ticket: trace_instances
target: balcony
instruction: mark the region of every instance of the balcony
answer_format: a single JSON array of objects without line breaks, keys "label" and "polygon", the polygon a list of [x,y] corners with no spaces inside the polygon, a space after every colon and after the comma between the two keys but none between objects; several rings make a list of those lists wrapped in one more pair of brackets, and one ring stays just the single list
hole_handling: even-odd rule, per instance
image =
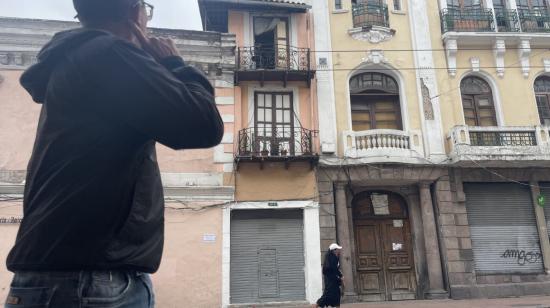
[{"label": "balcony", "polygon": [[550,157],[550,141],[549,128],[537,126],[529,127],[479,127],[457,126],[452,129],[448,137],[450,150],[450,156],[453,163],[466,166],[476,166],[478,162],[485,162],[483,166],[502,166],[503,161],[506,166],[511,167],[510,162],[515,166],[521,167],[534,166],[541,166],[541,164],[547,164]]},{"label": "balcony", "polygon": [[517,32],[521,31],[517,12],[516,10],[500,9],[495,9],[495,16],[497,27],[498,32]]},{"label": "balcony", "polygon": [[263,169],[263,162],[284,162],[286,167],[292,162],[306,161],[311,163],[312,167],[319,161],[319,155],[316,149],[316,139],[318,131],[296,127],[293,129],[289,129],[279,132],[275,130],[275,132],[262,132],[255,128],[250,128],[242,129],[239,133],[237,154],[235,160],[237,164],[244,162],[260,162]]},{"label": "balcony", "polygon": [[389,28],[389,16],[388,9],[387,5],[376,5],[364,4],[362,5],[353,5],[352,10],[353,22],[354,28],[371,28],[374,26],[384,27]]},{"label": "balcony", "polygon": [[311,57],[311,53],[309,48],[299,48],[288,46],[282,46],[259,47],[242,47],[237,49],[237,61],[236,84],[242,81],[260,81],[262,85],[266,81],[282,81],[286,87],[287,82],[292,81],[306,81],[309,87],[312,79],[316,72],[312,66]]},{"label": "balcony", "polygon": [[360,163],[418,163],[425,162],[423,151],[422,138],[420,132],[407,132],[398,130],[376,129],[375,130],[359,131],[348,131],[343,133],[343,142],[344,156],[347,158],[357,159]]},{"label": "balcony", "polygon": [[441,16],[441,21],[442,33],[451,32],[495,32],[495,27],[493,12],[491,9],[475,9],[467,10],[443,9],[440,14]]},{"label": "balcony", "polygon": [[531,32],[529,33],[537,32],[542,33],[546,32],[550,32],[550,15],[547,11],[535,10],[519,10],[519,18],[521,23],[521,27],[524,32]]}]

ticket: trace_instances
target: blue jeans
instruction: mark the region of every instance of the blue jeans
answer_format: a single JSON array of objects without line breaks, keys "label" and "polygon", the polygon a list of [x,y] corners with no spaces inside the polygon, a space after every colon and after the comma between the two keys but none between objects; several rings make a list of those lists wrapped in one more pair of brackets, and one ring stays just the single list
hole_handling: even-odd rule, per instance
[{"label": "blue jeans", "polygon": [[39,308],[59,308],[70,308],[74,307],[81,308],[95,307],[108,308],[154,308],[154,295],[151,281],[148,274],[132,271],[81,271],[79,272],[16,272],[11,285],[10,291],[5,304],[5,308],[24,308],[28,307]]}]

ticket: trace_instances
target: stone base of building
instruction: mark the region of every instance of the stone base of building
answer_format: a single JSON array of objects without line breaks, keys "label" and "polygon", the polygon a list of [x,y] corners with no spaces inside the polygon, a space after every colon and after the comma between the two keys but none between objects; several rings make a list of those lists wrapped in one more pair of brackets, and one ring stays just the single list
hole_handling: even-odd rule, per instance
[{"label": "stone base of building", "polygon": [[451,287],[451,297],[458,300],[462,299],[485,298],[495,298],[514,297],[540,295],[550,295],[550,282],[538,282],[536,283],[514,283],[502,284],[480,285],[455,285]]}]

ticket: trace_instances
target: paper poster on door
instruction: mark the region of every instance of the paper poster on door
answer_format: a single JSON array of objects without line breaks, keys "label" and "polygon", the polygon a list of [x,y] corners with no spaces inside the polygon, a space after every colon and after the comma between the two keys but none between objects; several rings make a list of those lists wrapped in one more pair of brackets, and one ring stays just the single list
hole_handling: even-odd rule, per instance
[{"label": "paper poster on door", "polygon": [[399,251],[403,250],[403,244],[401,243],[392,243],[392,250],[395,251]]},{"label": "paper poster on door", "polygon": [[393,227],[398,228],[402,228],[403,226],[403,220],[393,220]]}]

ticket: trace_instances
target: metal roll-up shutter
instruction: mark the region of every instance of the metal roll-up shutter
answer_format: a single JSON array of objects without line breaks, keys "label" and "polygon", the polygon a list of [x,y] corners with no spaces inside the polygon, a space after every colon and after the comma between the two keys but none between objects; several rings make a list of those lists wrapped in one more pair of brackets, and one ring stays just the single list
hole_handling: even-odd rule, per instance
[{"label": "metal roll-up shutter", "polygon": [[303,215],[302,210],[236,210],[231,213],[230,264],[230,295],[232,304],[292,301],[305,301],[305,288],[303,222]]},{"label": "metal roll-up shutter", "polygon": [[542,257],[533,204],[529,187],[520,184],[500,183],[464,183],[464,190],[466,197],[466,204],[475,262],[475,269],[480,273],[538,273],[543,271]]},{"label": "metal roll-up shutter", "polygon": [[550,236],[550,182],[544,182],[539,184],[541,186],[540,191],[541,193],[545,198],[544,210],[546,221],[548,232],[549,238]]}]

